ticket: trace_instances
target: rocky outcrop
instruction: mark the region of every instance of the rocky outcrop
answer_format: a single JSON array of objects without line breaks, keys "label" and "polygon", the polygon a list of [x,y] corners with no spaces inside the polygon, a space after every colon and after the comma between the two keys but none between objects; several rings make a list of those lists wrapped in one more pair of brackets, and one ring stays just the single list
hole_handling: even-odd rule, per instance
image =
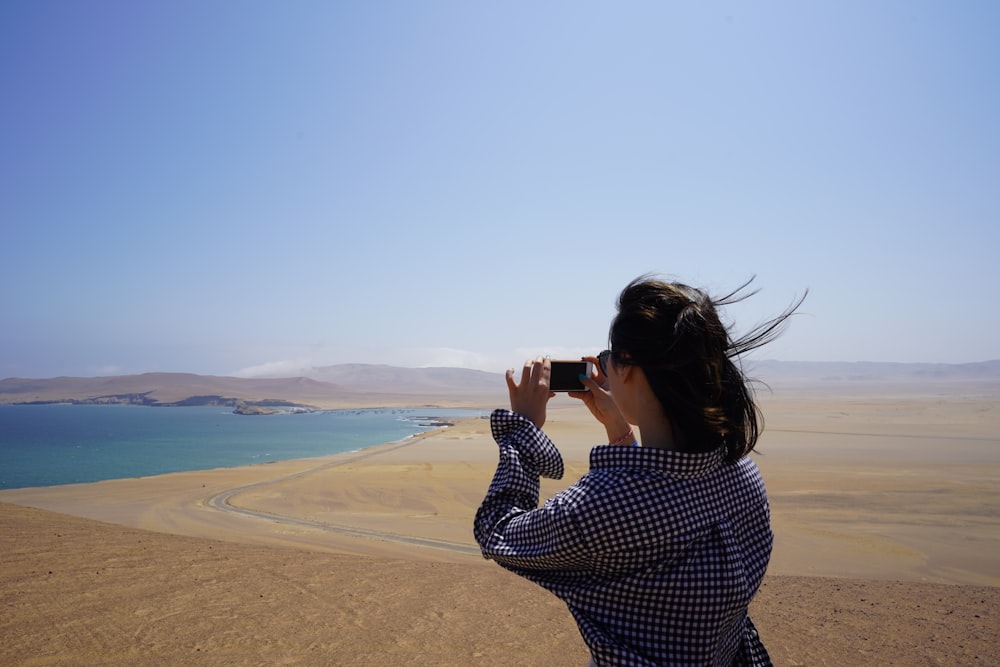
[{"label": "rocky outcrop", "polygon": [[239,403],[233,411],[234,414],[245,415],[263,415],[278,414],[282,412],[281,410],[243,403]]}]

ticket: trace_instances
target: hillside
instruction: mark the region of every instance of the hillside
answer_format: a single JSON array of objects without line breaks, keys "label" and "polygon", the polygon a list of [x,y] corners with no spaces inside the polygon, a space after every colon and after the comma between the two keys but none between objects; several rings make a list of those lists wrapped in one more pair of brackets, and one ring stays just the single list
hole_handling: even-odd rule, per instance
[{"label": "hillside", "polygon": [[[499,405],[506,402],[506,388],[502,374],[462,368],[406,368],[383,365],[347,364],[303,369],[304,376],[288,378],[244,378],[176,373],[156,373],[103,377],[61,377],[46,379],[8,378],[0,381],[0,404],[61,403],[167,405],[249,404],[253,405],[284,404],[325,408],[428,405]],[[904,394],[1000,390],[1000,360],[968,364],[943,364],[792,362],[766,360],[746,362],[746,371],[778,392],[881,393]]]},{"label": "hillside", "polygon": [[46,379],[8,378],[0,381],[0,404],[59,403],[165,405],[256,404],[286,404],[326,408],[340,407],[441,404],[454,405],[492,404],[506,395],[503,375],[465,369],[445,368],[414,369],[353,364],[314,369],[319,379],[307,377],[283,378],[244,378],[176,373],[161,373],[87,378],[61,377]]},{"label": "hillside", "polygon": [[1000,390],[1000,360],[961,364],[869,362],[798,362],[766,360],[745,362],[744,367],[749,376],[760,380],[776,391],[787,394],[796,392],[869,395],[874,394],[899,395],[994,392]]}]

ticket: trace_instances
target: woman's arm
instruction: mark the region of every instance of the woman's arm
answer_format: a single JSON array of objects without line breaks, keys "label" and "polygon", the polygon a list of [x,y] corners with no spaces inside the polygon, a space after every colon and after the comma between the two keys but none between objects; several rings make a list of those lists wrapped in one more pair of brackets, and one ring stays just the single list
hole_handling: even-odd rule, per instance
[{"label": "woman's arm", "polygon": [[492,433],[500,449],[500,461],[486,496],[475,517],[474,533],[485,557],[517,569],[539,570],[550,569],[576,569],[585,559],[577,523],[572,516],[574,488],[567,490],[538,508],[540,476],[558,479],[563,475],[562,457],[549,438],[529,420],[512,411],[496,410],[491,417]]}]

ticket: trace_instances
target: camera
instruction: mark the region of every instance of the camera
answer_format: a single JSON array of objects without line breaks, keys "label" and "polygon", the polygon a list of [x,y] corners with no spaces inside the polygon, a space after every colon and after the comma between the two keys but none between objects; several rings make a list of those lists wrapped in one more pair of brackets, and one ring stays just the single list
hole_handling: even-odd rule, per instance
[{"label": "camera", "polygon": [[579,378],[580,375],[591,377],[593,363],[581,360],[551,360],[551,369],[549,389],[555,392],[582,391],[588,391],[588,389]]}]

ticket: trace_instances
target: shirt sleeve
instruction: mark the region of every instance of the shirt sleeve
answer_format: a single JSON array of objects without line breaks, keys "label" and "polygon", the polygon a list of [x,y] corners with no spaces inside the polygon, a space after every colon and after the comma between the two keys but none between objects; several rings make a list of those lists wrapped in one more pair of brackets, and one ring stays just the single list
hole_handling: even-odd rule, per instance
[{"label": "shirt sleeve", "polygon": [[474,533],[484,556],[512,569],[540,570],[573,568],[582,559],[580,532],[572,512],[572,488],[539,506],[539,476],[561,479],[564,469],[562,457],[550,439],[527,419],[508,410],[496,410],[491,417],[492,434],[500,449],[499,464],[484,500],[475,516]]}]

